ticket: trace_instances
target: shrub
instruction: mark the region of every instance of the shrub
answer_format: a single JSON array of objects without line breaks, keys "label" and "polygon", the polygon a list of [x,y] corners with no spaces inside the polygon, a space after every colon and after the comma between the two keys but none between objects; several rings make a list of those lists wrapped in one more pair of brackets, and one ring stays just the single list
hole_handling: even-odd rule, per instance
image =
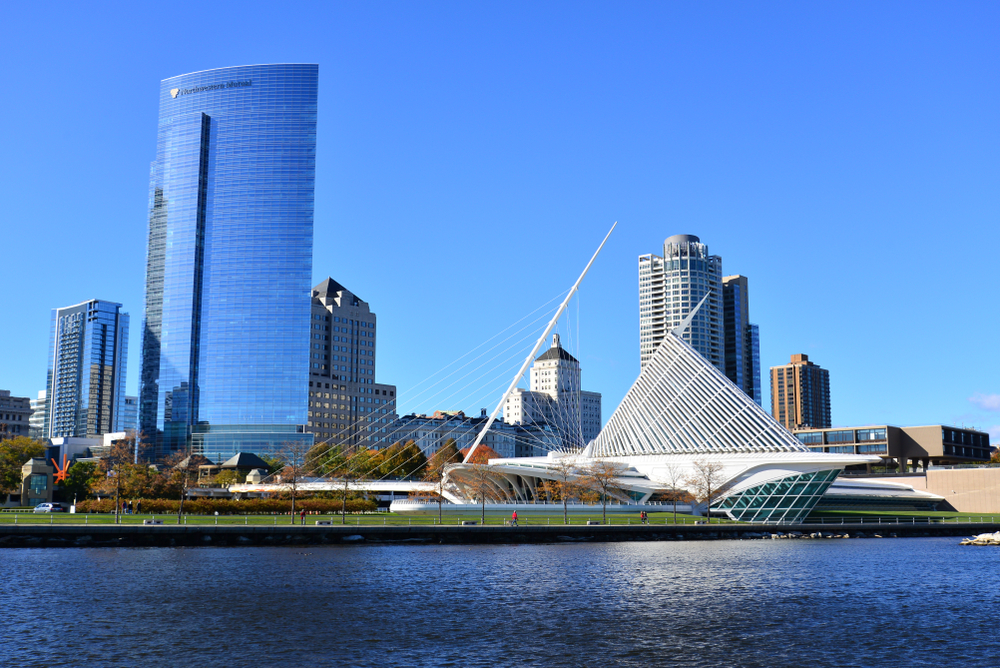
[{"label": "shrub", "polygon": [[[263,498],[254,498],[241,500],[223,499],[194,499],[185,501],[184,510],[186,514],[214,515],[216,511],[221,515],[276,514],[288,514],[291,510],[291,500]],[[336,514],[341,512],[342,505],[341,501],[332,499],[302,499],[296,501],[296,512],[303,510],[310,514]],[[174,514],[178,512],[179,501],[164,499],[141,499],[141,510],[143,514]],[[102,499],[101,501],[91,500],[78,501],[77,506],[77,513],[113,513],[115,504],[113,499]],[[374,501],[362,499],[347,499],[346,509],[348,513],[373,512],[378,508]]]}]

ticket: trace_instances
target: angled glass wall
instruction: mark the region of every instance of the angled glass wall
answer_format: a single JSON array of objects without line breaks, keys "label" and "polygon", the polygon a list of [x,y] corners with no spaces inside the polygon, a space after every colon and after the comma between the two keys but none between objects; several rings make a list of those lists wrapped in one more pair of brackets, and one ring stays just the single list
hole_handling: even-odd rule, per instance
[{"label": "angled glass wall", "polygon": [[158,458],[190,446],[211,450],[212,456],[226,457],[241,450],[270,455],[290,441],[313,438],[297,428],[306,423],[309,342],[318,65],[281,64],[222,68],[173,77],[161,82],[157,153],[151,169],[146,301],[143,334],[139,421],[147,437],[155,436]]},{"label": "angled glass wall", "polygon": [[713,506],[713,510],[724,510],[733,520],[751,522],[800,522],[808,515],[842,470],[836,469],[809,473],[787,477],[750,488],[739,493],[727,496]]}]

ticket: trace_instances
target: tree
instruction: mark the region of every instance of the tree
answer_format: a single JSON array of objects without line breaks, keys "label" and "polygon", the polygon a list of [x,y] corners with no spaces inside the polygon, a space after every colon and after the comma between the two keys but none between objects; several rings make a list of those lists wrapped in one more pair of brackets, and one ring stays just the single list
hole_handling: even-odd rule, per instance
[{"label": "tree", "polygon": [[314,468],[317,462],[308,460],[307,455],[311,450],[306,441],[290,441],[285,443],[277,455],[284,465],[280,472],[281,481],[288,486],[291,498],[291,510],[290,523],[295,524],[295,508],[299,485],[304,477]]},{"label": "tree", "polygon": [[448,465],[461,462],[461,458],[453,438],[445,440],[445,444],[436,451],[427,462],[424,472],[424,480],[434,484],[434,490],[431,496],[437,501],[439,508],[439,523],[443,523],[443,490],[445,469]]},{"label": "tree", "polygon": [[427,459],[422,450],[417,446],[413,440],[409,440],[401,452],[402,462],[400,469],[400,475],[403,477],[410,477],[420,475],[427,464]]},{"label": "tree", "polygon": [[687,495],[686,491],[679,489],[680,484],[685,481],[684,469],[676,463],[672,463],[665,466],[666,479],[670,486],[669,494],[673,507],[673,523],[676,524],[677,516],[677,500]]},{"label": "tree", "polygon": [[137,458],[137,450],[140,446],[141,436],[131,431],[126,438],[113,442],[107,452],[100,460],[101,483],[97,485],[97,489],[109,494],[113,491],[115,499],[115,524],[120,522],[121,499],[123,484],[126,478],[133,468],[138,466],[134,463]]},{"label": "tree", "polygon": [[712,503],[724,489],[723,484],[725,479],[722,473],[724,467],[721,463],[704,459],[694,460],[694,472],[688,477],[686,482],[691,486],[693,495],[696,501],[705,505],[705,514],[707,521],[711,521],[711,507]]},{"label": "tree", "polygon": [[599,494],[602,502],[603,516],[603,521],[607,523],[606,510],[608,499],[613,496],[619,497],[624,490],[619,482],[619,478],[627,468],[625,464],[608,460],[597,460],[581,470],[581,484]]},{"label": "tree", "polygon": [[93,485],[100,480],[98,467],[97,463],[78,461],[69,467],[66,478],[61,485],[65,499],[85,499],[89,494]]},{"label": "tree", "polygon": [[22,482],[21,470],[23,465],[33,457],[40,457],[44,455],[45,447],[41,442],[24,436],[18,436],[0,441],[0,493],[8,494],[20,489]]},{"label": "tree", "polygon": [[573,462],[567,459],[560,459],[550,469],[556,477],[546,485],[546,491],[555,495],[557,499],[562,501],[564,513],[564,524],[568,524],[568,498],[580,492],[577,477],[579,473],[578,466]]},{"label": "tree", "polygon": [[412,439],[404,444],[399,442],[395,443],[383,451],[383,459],[379,470],[382,477],[397,477],[404,478],[418,474],[424,467],[427,460],[423,453]]},{"label": "tree", "polygon": [[[490,459],[498,459],[502,457],[497,452],[485,444],[480,444],[476,449],[471,460],[466,463],[475,464],[488,464]],[[468,456],[470,448],[463,448],[460,452],[463,459]]]},{"label": "tree", "polygon": [[482,505],[482,523],[485,524],[485,508],[487,497],[493,497],[496,489],[496,484],[497,472],[496,468],[487,464],[469,464],[465,470],[466,476],[466,486],[472,493],[474,499],[479,499]]},{"label": "tree", "polygon": [[167,458],[166,463],[169,468],[167,476],[168,488],[173,493],[179,493],[179,501],[177,519],[177,524],[181,524],[183,515],[183,508],[192,474],[197,473],[199,466],[211,463],[208,459],[200,455],[191,455],[184,451],[178,451]]}]

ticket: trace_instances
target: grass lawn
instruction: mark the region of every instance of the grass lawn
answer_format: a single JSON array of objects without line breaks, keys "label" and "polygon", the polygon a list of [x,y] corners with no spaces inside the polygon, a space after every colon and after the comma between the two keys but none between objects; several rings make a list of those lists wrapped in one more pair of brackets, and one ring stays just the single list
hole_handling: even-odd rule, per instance
[{"label": "grass lawn", "polygon": [[894,523],[899,522],[946,522],[995,523],[1000,522],[1000,514],[967,513],[948,511],[895,511],[891,512],[881,511],[848,511],[828,510],[814,511],[808,516],[806,521],[810,523],[828,522],[838,522],[842,519],[847,523],[870,522]]},{"label": "grass lawn", "polygon": [[[105,514],[34,513],[29,511],[20,513],[6,512],[0,513],[0,524],[113,524],[115,515]],[[222,515],[218,516],[196,515],[184,515],[183,523],[194,525],[287,525],[292,523],[289,515]],[[437,516],[412,516],[385,512],[385,513],[348,514],[345,521],[347,525],[423,526],[439,524]],[[519,526],[563,525],[563,514],[554,515],[520,515]],[[163,520],[165,524],[177,524],[177,514],[143,515],[120,515],[121,524],[141,524],[144,519],[154,518]],[[588,520],[603,521],[600,506],[594,512],[570,514],[569,523],[573,525],[584,525]],[[460,515],[445,514],[443,520],[445,525],[455,525],[463,521],[481,521],[480,514],[464,513]],[[609,514],[607,523],[613,525],[639,525],[638,514],[626,516]],[[673,524],[674,515],[670,512],[649,514],[649,524]],[[320,514],[306,516],[305,523],[312,526],[316,520],[332,520],[336,525],[341,523],[341,515]],[[693,524],[705,518],[677,513],[677,524]],[[510,518],[487,515],[485,525],[502,526]],[[712,524],[734,522],[713,518]],[[299,524],[299,518],[297,514],[294,523]]]}]

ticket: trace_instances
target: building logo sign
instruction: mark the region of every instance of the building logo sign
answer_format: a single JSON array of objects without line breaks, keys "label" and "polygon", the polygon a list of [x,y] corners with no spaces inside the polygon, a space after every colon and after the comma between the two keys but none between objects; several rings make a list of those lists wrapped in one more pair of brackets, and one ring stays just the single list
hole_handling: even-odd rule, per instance
[{"label": "building logo sign", "polygon": [[171,97],[175,99],[180,96],[208,91],[226,89],[248,87],[252,86],[252,80],[244,81],[231,81],[226,83],[183,89],[174,88],[170,90]]}]

